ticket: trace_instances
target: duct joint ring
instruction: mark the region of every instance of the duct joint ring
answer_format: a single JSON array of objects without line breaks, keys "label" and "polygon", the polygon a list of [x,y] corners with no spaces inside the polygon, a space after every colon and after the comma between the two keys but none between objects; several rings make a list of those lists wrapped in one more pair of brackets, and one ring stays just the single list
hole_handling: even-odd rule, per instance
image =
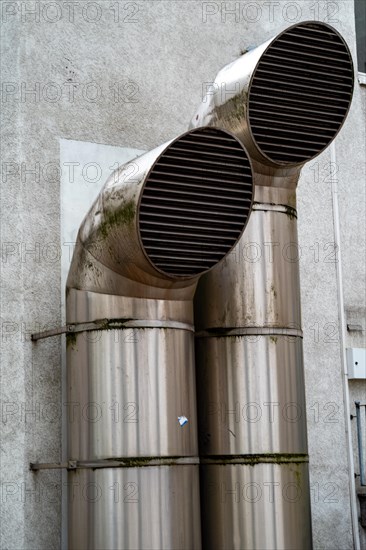
[{"label": "duct joint ring", "polygon": [[237,336],[282,336],[303,338],[303,331],[300,329],[289,328],[273,327],[263,327],[231,328],[217,328],[217,327],[196,333],[196,338],[224,337]]},{"label": "duct joint ring", "polygon": [[182,322],[166,320],[167,321],[153,320],[135,320],[113,319],[103,319],[90,322],[69,324],[65,326],[50,330],[31,334],[31,340],[33,341],[63,334],[72,334],[82,332],[84,332],[117,329],[148,328],[168,328],[187,331],[194,332],[194,326],[190,324]]}]

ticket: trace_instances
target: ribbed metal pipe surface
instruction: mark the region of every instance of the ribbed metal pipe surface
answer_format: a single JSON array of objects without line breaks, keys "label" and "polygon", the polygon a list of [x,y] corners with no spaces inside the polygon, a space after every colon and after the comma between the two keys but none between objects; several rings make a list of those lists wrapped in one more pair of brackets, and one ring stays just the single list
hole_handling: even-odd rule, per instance
[{"label": "ribbed metal pipe surface", "polygon": [[169,146],[154,165],[147,179],[142,195],[139,212],[139,227],[141,239],[145,252],[150,260],[160,271],[173,276],[192,276],[208,270],[225,256],[234,245],[242,232],[249,215],[252,202],[253,186],[250,162],[246,153],[239,141],[227,132],[213,128],[195,130],[178,139]]},{"label": "ribbed metal pipe surface", "polygon": [[344,39],[332,28],[322,23],[306,22],[291,28],[281,34],[266,50],[257,66],[252,79],[249,98],[249,116],[251,132],[259,148],[270,160],[285,164],[308,161],[323,150],[334,138],[344,122],[352,98],[354,79],[352,58]]}]

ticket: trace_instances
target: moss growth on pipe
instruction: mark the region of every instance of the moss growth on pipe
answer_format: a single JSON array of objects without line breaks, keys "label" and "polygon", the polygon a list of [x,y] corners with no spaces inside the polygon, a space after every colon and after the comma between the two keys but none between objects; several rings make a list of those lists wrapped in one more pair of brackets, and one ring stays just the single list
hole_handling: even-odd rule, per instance
[{"label": "moss growth on pipe", "polygon": [[246,112],[247,92],[243,90],[242,93],[234,97],[231,101],[234,107],[233,111],[232,112],[232,118],[237,119],[240,123],[243,120],[246,114]]},{"label": "moss growth on pipe", "polygon": [[247,100],[248,94],[246,90],[243,90],[239,93],[222,105],[216,107],[216,110],[218,118],[224,118],[226,117],[229,122],[241,123],[245,119],[247,107]]},{"label": "moss growth on pipe", "polygon": [[159,465],[159,462],[161,462],[160,466],[173,465],[181,458],[187,458],[185,457],[153,457],[124,457],[109,459],[106,460],[106,465],[108,462],[115,463],[120,462],[120,468],[130,468],[145,467],[150,465],[150,462],[154,467]]},{"label": "moss growth on pipe", "polygon": [[77,333],[73,332],[70,332],[66,333],[66,343],[67,349],[69,346],[73,347],[76,345],[77,341]]},{"label": "moss growth on pipe", "polygon": [[[213,455],[201,457],[201,463],[206,464],[204,465],[217,463],[221,465],[243,464],[253,466],[261,464],[287,464],[291,465],[293,464],[298,465],[308,463],[308,455],[302,454],[277,454],[266,453],[262,454],[240,455]],[[209,461],[211,462],[206,462],[205,460]]]},{"label": "moss growth on pipe", "polygon": [[100,224],[99,231],[105,239],[109,233],[114,227],[124,225],[128,225],[134,220],[136,211],[134,201],[130,200],[124,206],[115,212],[106,215],[105,220]]},{"label": "moss growth on pipe", "polygon": [[301,485],[302,475],[299,469],[291,469],[291,470],[294,474],[296,479],[296,483],[299,487]]},{"label": "moss growth on pipe", "polygon": [[286,210],[286,214],[291,220],[296,219],[297,219],[297,213],[295,209],[287,205],[284,205]]}]

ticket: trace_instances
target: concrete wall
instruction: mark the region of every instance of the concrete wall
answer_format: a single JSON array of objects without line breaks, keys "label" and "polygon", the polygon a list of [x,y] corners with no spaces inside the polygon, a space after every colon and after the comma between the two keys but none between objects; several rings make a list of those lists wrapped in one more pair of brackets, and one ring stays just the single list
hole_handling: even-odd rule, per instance
[{"label": "concrete wall", "polygon": [[[200,100],[205,83],[213,80],[219,68],[234,59],[249,45],[256,45],[295,22],[316,18],[330,22],[344,34],[355,56],[353,2],[276,1],[238,2],[161,1],[117,2],[51,2],[2,2],[1,44],[2,104],[2,207],[1,384],[2,394],[1,471],[2,493],[0,549],[48,550],[61,548],[61,475],[56,472],[29,473],[29,461],[59,461],[61,457],[61,337],[31,344],[29,334],[41,328],[59,327],[61,320],[60,254],[70,254],[70,246],[60,241],[60,167],[72,177],[72,166],[60,166],[59,139],[73,139],[147,150],[183,132]],[[332,255],[334,239],[329,150],[304,169],[299,188],[299,225],[306,378],[310,449],[314,543],[317,549],[349,549],[352,545],[338,313],[336,266]],[[365,309],[364,207],[365,168],[364,161],[365,131],[363,125],[365,90],[358,83],[349,119],[336,141],[345,301],[347,312]],[[363,400],[364,381],[352,385],[351,398]],[[85,172],[86,184],[94,172]]]}]

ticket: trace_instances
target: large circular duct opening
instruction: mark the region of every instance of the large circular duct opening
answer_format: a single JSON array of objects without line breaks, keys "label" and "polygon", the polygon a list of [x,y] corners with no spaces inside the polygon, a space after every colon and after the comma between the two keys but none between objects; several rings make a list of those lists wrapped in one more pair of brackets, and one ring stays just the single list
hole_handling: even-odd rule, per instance
[{"label": "large circular duct opening", "polygon": [[345,119],[351,102],[354,82],[353,62],[348,48],[342,37],[330,25],[314,22],[305,22],[287,29],[273,41],[262,56],[253,74],[249,94],[249,119],[252,135],[260,151],[270,160],[282,164],[290,164],[302,163],[314,157],[327,147],[337,134]]},{"label": "large circular duct opening", "polygon": [[140,201],[138,223],[142,245],[148,258],[158,270],[170,276],[185,277],[193,276],[208,270],[223,258],[235,244],[243,231],[250,213],[253,195],[252,171],[249,159],[240,142],[229,133],[215,128],[201,128],[186,133],[169,145],[153,166],[146,180]]}]

